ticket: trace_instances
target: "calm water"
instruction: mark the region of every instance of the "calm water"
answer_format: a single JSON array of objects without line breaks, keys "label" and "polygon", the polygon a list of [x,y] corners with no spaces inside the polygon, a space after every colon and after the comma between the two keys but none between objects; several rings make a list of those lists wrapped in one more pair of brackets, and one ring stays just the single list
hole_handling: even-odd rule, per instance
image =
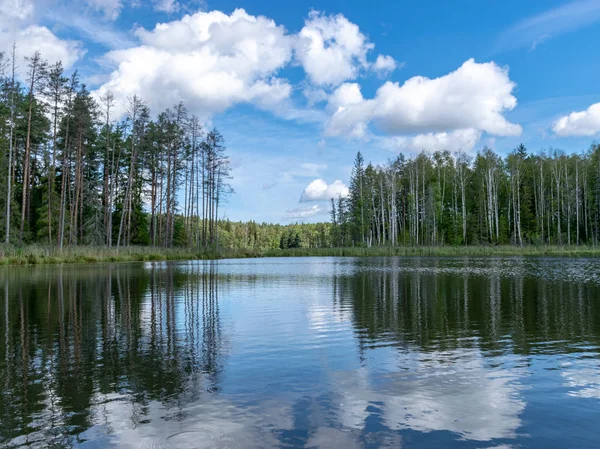
[{"label": "calm water", "polygon": [[141,264],[18,268],[0,269],[0,447],[163,448],[538,448],[599,448],[600,398],[600,260],[515,258],[490,259],[398,258],[364,259],[308,258]]}]

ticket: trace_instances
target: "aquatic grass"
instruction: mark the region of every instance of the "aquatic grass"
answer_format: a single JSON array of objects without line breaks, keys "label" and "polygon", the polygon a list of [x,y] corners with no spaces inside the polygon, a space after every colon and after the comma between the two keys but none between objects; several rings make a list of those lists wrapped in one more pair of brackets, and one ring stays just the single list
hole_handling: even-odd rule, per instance
[{"label": "aquatic grass", "polygon": [[451,257],[526,256],[581,257],[600,257],[600,247],[582,246],[528,246],[520,247],[507,245],[495,246],[408,246],[386,247],[306,248],[263,250],[248,248],[235,249],[225,248],[214,249],[142,247],[138,246],[122,248],[117,252],[116,248],[84,246],[67,247],[61,250],[53,246],[32,245],[24,247],[0,245],[0,265],[32,265],[76,263],[85,264],[113,262],[186,260],[203,260],[268,257],[349,257],[424,256]]},{"label": "aquatic grass", "polygon": [[50,264],[77,263],[121,262],[142,261],[178,260],[199,259],[209,259],[218,257],[212,251],[203,251],[187,248],[166,248],[136,247],[122,248],[117,252],[116,248],[83,246],[79,247],[68,247],[61,250],[56,247],[34,245],[25,247],[0,246],[0,265],[27,265]]},{"label": "aquatic grass", "polygon": [[600,257],[600,247],[582,246],[526,246],[522,247],[509,245],[491,246],[477,245],[479,246],[417,246],[375,247],[315,248],[299,248],[267,251],[264,256],[273,257],[360,257],[415,256],[460,257],[468,256],[475,257],[502,256],[546,256],[569,257]]}]

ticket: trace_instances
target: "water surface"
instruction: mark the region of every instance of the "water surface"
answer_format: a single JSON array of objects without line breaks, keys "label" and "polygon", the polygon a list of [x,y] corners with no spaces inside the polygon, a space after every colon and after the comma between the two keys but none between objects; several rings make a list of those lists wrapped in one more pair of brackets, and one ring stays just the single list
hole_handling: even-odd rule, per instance
[{"label": "water surface", "polygon": [[12,268],[0,269],[0,447],[109,448],[564,448],[597,448],[600,410],[600,261],[591,259],[510,258],[297,258],[248,260]]}]

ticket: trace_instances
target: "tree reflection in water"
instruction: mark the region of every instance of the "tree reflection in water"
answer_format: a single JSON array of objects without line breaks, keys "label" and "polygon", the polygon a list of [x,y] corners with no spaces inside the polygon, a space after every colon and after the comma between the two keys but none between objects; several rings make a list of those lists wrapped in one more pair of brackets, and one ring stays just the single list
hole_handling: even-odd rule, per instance
[{"label": "tree reflection in water", "polygon": [[142,269],[139,265],[120,264],[101,267],[99,276],[97,267],[42,267],[4,271],[4,316],[0,350],[3,395],[0,401],[0,441],[22,444],[69,446],[76,443],[86,429],[101,424],[111,424],[106,415],[108,404],[116,400],[128,404],[128,416],[122,416],[134,426],[144,423],[149,412],[149,403],[158,402],[166,409],[176,409],[182,398],[193,400],[203,393],[217,390],[225,356],[221,341],[218,298],[219,286],[215,264],[207,263],[183,267],[171,264],[154,264]]},{"label": "tree reflection in water", "polygon": [[245,448],[296,447],[465,447],[469,448],[570,446],[595,447],[594,426],[585,425],[600,412],[599,364],[600,332],[600,269],[594,260],[558,261],[554,259],[486,259],[384,258],[238,261],[15,268],[0,270],[0,285],[5,290],[0,325],[0,371],[3,394],[0,398],[0,445],[11,447],[241,447]]}]

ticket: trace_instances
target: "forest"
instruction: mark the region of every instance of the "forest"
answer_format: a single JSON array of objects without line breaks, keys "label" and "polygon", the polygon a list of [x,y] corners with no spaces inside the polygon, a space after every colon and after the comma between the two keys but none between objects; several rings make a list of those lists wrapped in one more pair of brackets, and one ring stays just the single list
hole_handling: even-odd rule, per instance
[{"label": "forest", "polygon": [[[15,45],[0,56],[0,231],[6,245],[44,245],[59,248],[81,246],[119,248],[131,246],[245,249],[264,251],[304,248],[495,245],[578,245],[597,246],[600,241],[600,145],[594,144],[578,155],[552,149],[535,153],[521,145],[503,157],[486,147],[473,156],[462,153],[424,151],[406,158],[402,153],[382,166],[366,163],[360,151],[356,156],[350,181],[350,196],[331,199],[331,221],[322,223],[276,224],[228,221],[218,213],[231,193],[231,167],[223,135],[216,129],[204,129],[199,118],[189,113],[182,102],[154,115],[140,96],[129,97],[125,117],[115,117],[115,96],[109,91],[96,100],[76,73],[67,74],[60,62],[49,65],[38,51],[19,62]],[[16,73],[20,63],[25,70],[20,78]]]},{"label": "forest", "polygon": [[595,144],[580,154],[567,154],[561,150],[552,149],[534,154],[522,144],[503,158],[487,147],[472,157],[464,153],[452,154],[446,151],[429,153],[425,151],[414,157],[406,158],[402,155],[382,166],[366,165],[360,152],[355,156],[348,198],[331,199],[332,242],[333,246],[438,245],[583,245],[597,246],[600,240],[600,145]]},{"label": "forest", "polygon": [[128,99],[126,116],[120,121],[113,120],[115,97],[110,91],[96,101],[79,78],[78,73],[66,74],[60,62],[49,65],[38,51],[25,58],[26,74],[21,81],[15,72],[19,64],[14,45],[11,53],[0,53],[0,147],[3,157],[0,163],[1,230],[5,243],[56,245],[59,249],[66,245],[102,245],[117,248],[130,245],[175,246],[187,245],[205,248],[215,245],[218,239],[219,208],[232,192],[229,182],[231,169],[223,135],[216,129],[204,130],[198,117],[189,114],[182,102],[158,114],[154,120],[147,105],[138,95]]}]

